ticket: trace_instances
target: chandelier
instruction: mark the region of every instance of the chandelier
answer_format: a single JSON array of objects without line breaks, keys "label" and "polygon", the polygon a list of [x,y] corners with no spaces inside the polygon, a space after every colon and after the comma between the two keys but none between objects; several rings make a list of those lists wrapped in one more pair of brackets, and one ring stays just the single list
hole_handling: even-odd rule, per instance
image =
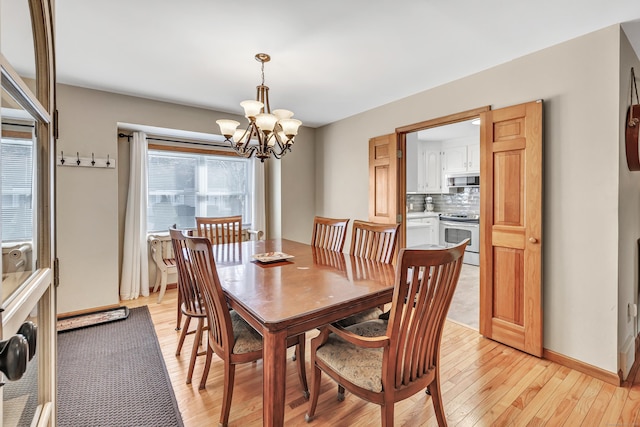
[{"label": "chandelier", "polygon": [[271,113],[268,94],[269,89],[264,83],[264,63],[270,61],[270,55],[263,53],[257,53],[254,58],[261,63],[262,82],[257,87],[256,100],[246,100],[239,103],[244,109],[245,116],[249,121],[248,127],[244,129],[237,129],[240,123],[234,120],[222,119],[216,121],[225,140],[239,155],[247,158],[253,155],[263,161],[272,155],[278,159],[282,158],[286,153],[290,151],[302,121],[292,118],[293,112],[282,109],[276,109]]}]

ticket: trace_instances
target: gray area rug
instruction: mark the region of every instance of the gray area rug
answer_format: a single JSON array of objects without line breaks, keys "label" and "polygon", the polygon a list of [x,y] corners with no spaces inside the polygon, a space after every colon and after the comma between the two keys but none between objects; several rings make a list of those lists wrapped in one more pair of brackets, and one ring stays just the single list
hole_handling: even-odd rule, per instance
[{"label": "gray area rug", "polygon": [[144,307],[131,309],[128,319],[124,320],[66,332],[58,334],[58,425],[64,427],[124,427],[143,426],[182,427],[183,423],[148,309]]}]

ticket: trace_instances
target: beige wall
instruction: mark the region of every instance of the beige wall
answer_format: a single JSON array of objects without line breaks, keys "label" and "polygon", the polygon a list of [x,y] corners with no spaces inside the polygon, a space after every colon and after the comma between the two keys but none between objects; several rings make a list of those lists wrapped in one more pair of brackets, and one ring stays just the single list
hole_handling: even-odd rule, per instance
[{"label": "beige wall", "polygon": [[[619,76],[619,25],[605,29],[515,60],[454,82],[423,92],[318,129],[316,135],[316,213],[329,216],[357,218],[368,218],[368,188],[367,155],[369,138],[394,132],[394,128],[486,105],[498,108],[539,99],[544,99],[544,135],[543,264],[544,344],[546,348],[611,372],[618,372],[618,287],[628,289],[634,286],[631,275],[624,273],[624,284],[619,276],[620,252],[636,251],[633,247],[618,247],[620,157]],[[635,218],[632,239],[639,237],[637,223],[640,216],[640,205],[636,203],[625,207],[625,216]],[[635,188],[640,184],[640,175],[627,177]]]},{"label": "beige wall", "polygon": [[[58,102],[60,133],[57,152],[64,151],[65,155],[80,152],[81,156],[90,156],[92,152],[101,157],[108,155],[117,159],[116,169],[57,168],[57,249],[60,262],[60,284],[58,292],[58,313],[65,313],[115,304],[119,303],[119,276],[124,214],[128,176],[128,146],[122,139],[118,142],[118,122],[206,133],[217,133],[216,119],[231,116],[230,114],[64,85],[58,85]],[[312,218],[314,211],[313,194],[314,190],[313,147],[315,130],[303,128],[296,140],[294,150],[269,174],[268,193],[275,200],[281,198],[282,202],[269,204],[271,211],[266,214],[277,235],[303,240],[307,233],[303,218]],[[280,195],[279,181],[295,177],[293,190],[300,193],[300,198],[293,194]],[[299,218],[290,218],[294,212]],[[288,221],[280,224],[279,218]]]},{"label": "beige wall", "polygon": [[625,147],[625,118],[629,104],[629,97],[631,81],[630,70],[632,66],[636,71],[636,78],[640,77],[640,61],[633,50],[626,36],[622,31],[620,46],[620,55],[619,84],[620,89],[619,110],[619,168],[620,172],[618,193],[619,201],[618,209],[619,215],[618,242],[619,263],[618,326],[618,334],[619,350],[623,354],[620,367],[626,376],[631,368],[635,353],[635,338],[638,333],[637,318],[628,315],[628,303],[638,303],[638,265],[639,261],[638,242],[640,235],[640,219],[638,212],[640,205],[640,171],[629,171],[626,160]]}]

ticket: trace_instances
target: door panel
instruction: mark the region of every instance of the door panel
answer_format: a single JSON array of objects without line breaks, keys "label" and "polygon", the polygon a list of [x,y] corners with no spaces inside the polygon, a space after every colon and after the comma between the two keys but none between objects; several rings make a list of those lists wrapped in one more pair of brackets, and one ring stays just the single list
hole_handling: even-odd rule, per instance
[{"label": "door panel", "polygon": [[541,242],[542,142],[542,102],[538,101],[491,111],[481,114],[482,129],[481,136],[481,240],[480,261],[481,265],[480,284],[480,332],[485,336],[537,356],[542,356]]},{"label": "door panel", "polygon": [[397,172],[398,168],[397,149],[397,140],[394,134],[372,138],[369,142],[369,220],[373,222],[384,223],[396,223],[397,205]]}]

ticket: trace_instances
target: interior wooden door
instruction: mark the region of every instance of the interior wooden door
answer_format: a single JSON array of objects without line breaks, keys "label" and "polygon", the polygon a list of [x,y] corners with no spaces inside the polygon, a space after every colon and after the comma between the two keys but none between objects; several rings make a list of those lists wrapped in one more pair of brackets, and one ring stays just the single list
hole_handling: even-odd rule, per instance
[{"label": "interior wooden door", "polygon": [[398,177],[397,137],[395,133],[389,135],[381,136],[370,139],[369,144],[369,220],[373,222],[384,223],[397,223]]},{"label": "interior wooden door", "polygon": [[487,337],[539,357],[543,350],[543,323],[541,269],[542,221],[542,100],[481,113],[481,205],[480,266],[480,333]]}]

